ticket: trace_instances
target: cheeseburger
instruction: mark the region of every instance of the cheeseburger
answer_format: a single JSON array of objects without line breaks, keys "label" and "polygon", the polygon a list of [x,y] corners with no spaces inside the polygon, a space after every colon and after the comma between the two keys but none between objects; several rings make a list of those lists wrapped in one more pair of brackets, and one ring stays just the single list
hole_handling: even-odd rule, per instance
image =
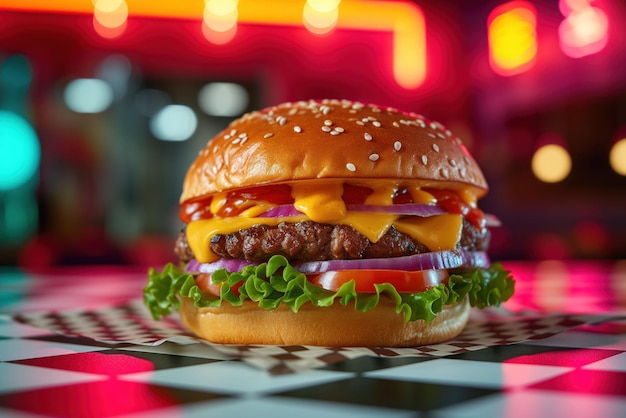
[{"label": "cheeseburger", "polygon": [[513,295],[514,281],[501,266],[488,260],[489,229],[498,220],[480,210],[477,201],[489,190],[482,172],[459,138],[442,125],[417,114],[343,100],[289,102],[244,115],[210,141],[193,162],[184,179],[180,216],[185,225],[174,246],[181,265],[168,265],[161,271],[151,270],[143,299],[156,319],[178,310],[184,325],[201,338],[217,343],[346,346],[414,346],[445,341],[459,335],[468,320],[470,305],[480,308],[501,304]]}]

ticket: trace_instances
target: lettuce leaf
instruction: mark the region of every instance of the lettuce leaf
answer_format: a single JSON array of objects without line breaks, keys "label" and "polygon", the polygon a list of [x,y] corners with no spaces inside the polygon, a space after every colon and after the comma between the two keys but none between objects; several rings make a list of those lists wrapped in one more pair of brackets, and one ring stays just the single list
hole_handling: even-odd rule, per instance
[{"label": "lettuce leaf", "polygon": [[471,306],[479,308],[498,306],[514,294],[514,281],[508,272],[498,263],[492,264],[490,268],[451,274],[447,282],[420,293],[400,293],[389,283],[375,284],[375,293],[356,293],[354,280],[344,284],[335,292],[324,289],[311,283],[282,256],[274,256],[265,264],[246,266],[241,272],[229,272],[224,269],[216,271],[211,278],[215,284],[221,284],[220,297],[205,293],[195,284],[193,275],[185,272],[170,263],[161,271],[150,269],[147,287],[143,290],[144,302],[155,319],[166,316],[180,307],[176,294],[193,299],[197,307],[218,307],[224,302],[238,307],[247,299],[257,303],[259,307],[268,310],[274,309],[281,304],[287,305],[293,312],[297,312],[304,304],[310,303],[318,307],[328,307],[337,302],[345,306],[353,300],[356,311],[367,311],[376,307],[381,296],[390,298],[396,303],[396,313],[404,315],[405,322],[420,320],[432,321],[444,306],[463,300],[467,295]]}]

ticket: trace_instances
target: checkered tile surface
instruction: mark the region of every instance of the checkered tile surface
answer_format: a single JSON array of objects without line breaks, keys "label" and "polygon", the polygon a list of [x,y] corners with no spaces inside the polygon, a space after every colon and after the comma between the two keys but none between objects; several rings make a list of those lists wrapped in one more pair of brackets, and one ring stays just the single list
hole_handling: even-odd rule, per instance
[{"label": "checkered tile surface", "polygon": [[[15,418],[52,417],[150,417],[317,417],[452,417],[626,417],[626,320],[616,319],[598,323],[603,317],[580,315],[505,315],[479,311],[462,336],[448,343],[413,349],[367,348],[254,347],[216,346],[199,343],[182,331],[176,322],[153,324],[137,304],[125,302],[137,296],[143,278],[121,280],[117,273],[110,276],[121,285],[89,294],[76,287],[75,280],[52,281],[42,276],[40,284],[0,275],[0,297],[11,303],[1,305],[0,326],[0,417]],[[105,297],[118,288],[113,298]]]},{"label": "checkered tile surface", "polygon": [[[5,315],[0,320],[0,417],[171,417],[176,416],[267,417],[416,417],[423,416],[446,417],[621,417],[626,416],[626,335],[605,333],[606,325],[570,329],[546,338],[439,356],[393,355],[381,348],[379,354],[359,355],[327,350],[327,364],[296,373],[274,375],[259,367],[232,359],[231,354],[200,343],[165,342],[159,345],[107,344],[85,337],[62,335],[21,323]],[[307,347],[282,348],[261,346],[266,355],[294,356],[307,362]]]}]

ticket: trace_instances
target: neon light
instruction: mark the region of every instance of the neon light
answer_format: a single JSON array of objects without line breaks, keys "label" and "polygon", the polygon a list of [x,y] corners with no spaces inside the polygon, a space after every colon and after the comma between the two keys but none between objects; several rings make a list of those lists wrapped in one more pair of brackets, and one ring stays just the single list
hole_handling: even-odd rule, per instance
[{"label": "neon light", "polygon": [[[393,74],[396,81],[402,88],[413,89],[422,85],[425,80],[427,71],[425,23],[423,12],[417,5],[408,2],[376,0],[367,1],[355,0],[344,0],[338,6],[338,15],[335,28],[378,31],[390,31],[393,35]],[[270,2],[259,0],[239,0],[237,23],[294,26],[302,27],[303,19],[304,1],[286,0],[274,0]],[[164,0],[126,0],[129,18],[136,17],[151,17],[187,19],[203,19],[203,33],[214,42],[211,36],[218,32],[206,22],[204,15],[205,5],[203,0],[172,1]],[[93,14],[94,10],[92,2],[84,0],[3,0],[0,8],[5,10]],[[234,35],[231,29],[222,33],[233,35],[229,38],[217,39],[221,43],[228,42]],[[321,4],[320,0],[316,0],[310,4]]]},{"label": "neon light", "polygon": [[220,45],[230,42],[235,36],[237,31],[238,9],[238,0],[206,0],[203,15],[202,32],[204,36],[209,42]]},{"label": "neon light", "polygon": [[93,22],[94,30],[101,36],[107,38],[114,38],[119,36],[125,31],[128,14],[128,7],[125,0],[95,0],[93,13],[94,15]]},{"label": "neon light", "polygon": [[570,57],[577,58],[596,53],[604,49],[608,42],[608,18],[604,12],[600,9],[590,5],[591,2],[586,0],[579,0],[575,2],[571,0],[561,0],[560,5],[560,9],[565,18],[559,27],[559,35],[560,45],[563,52]]},{"label": "neon light", "polygon": [[7,191],[19,188],[34,177],[39,167],[40,157],[41,152],[38,138],[32,126],[22,117],[12,112],[0,110],[0,191]]},{"label": "neon light", "polygon": [[323,35],[331,32],[336,27],[339,14],[339,6],[340,0],[306,0],[302,14],[302,20],[305,26],[311,33]]},{"label": "neon light", "polygon": [[490,14],[488,20],[489,58],[492,69],[500,75],[509,76],[521,73],[529,69],[534,63],[537,52],[536,27],[536,13],[534,7],[529,3],[522,1],[513,1],[497,7]]},{"label": "neon light", "polygon": [[610,151],[609,158],[610,164],[613,170],[619,175],[626,176],[626,137],[624,137],[615,142],[612,146]]}]

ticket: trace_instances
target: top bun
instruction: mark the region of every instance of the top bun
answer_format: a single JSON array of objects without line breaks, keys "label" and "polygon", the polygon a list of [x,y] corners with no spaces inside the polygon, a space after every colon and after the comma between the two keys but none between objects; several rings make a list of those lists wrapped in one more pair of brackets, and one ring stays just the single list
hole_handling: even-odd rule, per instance
[{"label": "top bun", "polygon": [[451,188],[461,183],[472,188],[478,197],[487,192],[487,183],[479,167],[460,140],[440,123],[428,120],[419,114],[401,112],[394,109],[344,100],[321,100],[282,104],[246,114],[231,123],[228,127],[209,142],[192,164],[185,177],[181,202],[213,193],[239,188],[297,180],[324,179],[393,179],[448,183]]}]

